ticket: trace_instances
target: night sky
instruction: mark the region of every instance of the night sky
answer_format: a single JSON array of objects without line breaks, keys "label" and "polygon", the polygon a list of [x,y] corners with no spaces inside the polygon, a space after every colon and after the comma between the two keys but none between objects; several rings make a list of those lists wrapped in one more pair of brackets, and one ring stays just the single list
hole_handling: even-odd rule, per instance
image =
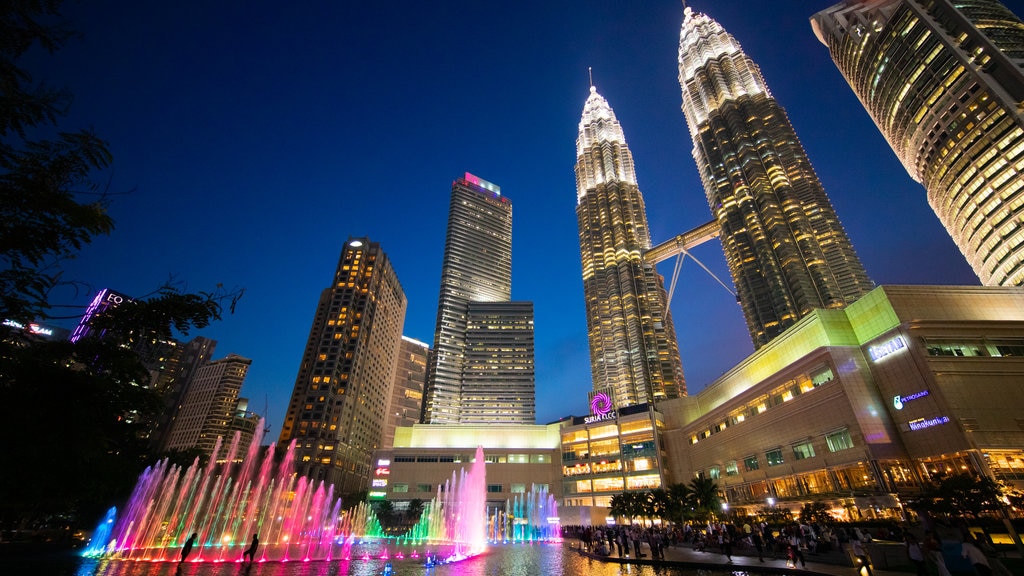
[{"label": "night sky", "polygon": [[[409,300],[404,334],[432,344],[451,182],[467,171],[499,185],[513,204],[513,299],[535,301],[538,424],[587,412],[586,394],[591,386],[575,207],[575,140],[592,66],[594,84],[615,110],[633,154],[655,244],[708,221],[710,214],[690,151],[692,146],[682,113],[676,62],[682,7],[678,1],[492,1],[256,2],[130,2],[91,0],[68,3],[63,12],[82,35],[54,56],[34,52],[26,62],[39,80],[70,88],[76,99],[62,129],[91,127],[111,144],[114,168],[97,176],[114,196],[115,233],[97,239],[66,267],[65,276],[91,288],[57,295],[53,302],[84,307],[101,287],[141,297],[171,279],[190,291],[245,288],[238,310],[198,334],[217,340],[216,359],[233,352],[254,360],[242,391],[258,413],[269,407],[270,437],[277,438],[319,295],[332,281],[342,244],[350,236],[368,236],[387,252]],[[718,0],[689,3],[719,21],[759,64],[773,94],[786,109],[871,278],[878,284],[979,284],[977,279],[928,206],[923,188],[909,178],[810,30],[809,16],[834,2]],[[752,346],[736,299],[694,262],[686,260],[671,305],[689,391],[694,394],[751,353]],[[720,244],[713,242],[693,250],[696,257],[731,286]],[[658,267],[669,278],[674,260]]]}]

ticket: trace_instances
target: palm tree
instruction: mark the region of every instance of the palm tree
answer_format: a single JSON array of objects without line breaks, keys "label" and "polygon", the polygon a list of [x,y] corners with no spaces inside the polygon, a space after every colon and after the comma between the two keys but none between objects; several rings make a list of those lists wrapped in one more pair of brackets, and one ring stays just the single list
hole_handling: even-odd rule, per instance
[{"label": "palm tree", "polygon": [[667,521],[672,521],[671,510],[671,501],[668,490],[661,488],[657,488],[648,492],[648,499],[652,516]]},{"label": "palm tree", "polygon": [[696,505],[695,505],[692,492],[686,484],[679,483],[668,486],[668,511],[670,516],[673,521],[680,523],[694,516]]},{"label": "palm tree", "polygon": [[710,479],[702,477],[697,477],[690,481],[689,487],[698,516],[703,519],[709,515],[718,513],[721,509],[721,499],[717,484]]}]

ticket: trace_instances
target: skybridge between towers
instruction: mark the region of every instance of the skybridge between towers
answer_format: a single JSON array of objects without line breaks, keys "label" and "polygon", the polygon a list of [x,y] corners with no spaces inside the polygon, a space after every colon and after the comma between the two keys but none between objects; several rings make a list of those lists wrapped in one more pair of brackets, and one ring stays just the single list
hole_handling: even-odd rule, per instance
[{"label": "skybridge between towers", "polygon": [[688,256],[692,259],[731,294],[736,297],[736,293],[690,253],[689,250],[708,241],[719,237],[721,232],[720,225],[717,220],[712,220],[653,247],[645,252],[643,256],[645,263],[655,266],[660,263],[673,257],[677,257],[668,292],[668,300],[670,304],[677,282],[683,260]]}]

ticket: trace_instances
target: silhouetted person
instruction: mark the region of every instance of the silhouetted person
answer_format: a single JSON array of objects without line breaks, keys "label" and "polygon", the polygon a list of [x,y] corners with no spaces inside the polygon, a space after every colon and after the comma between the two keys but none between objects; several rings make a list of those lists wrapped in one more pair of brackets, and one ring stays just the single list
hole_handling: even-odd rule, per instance
[{"label": "silhouetted person", "polygon": [[180,563],[185,562],[191,551],[198,537],[197,533],[193,533],[185,543],[182,549]]},{"label": "silhouetted person", "polygon": [[244,553],[243,559],[248,558],[250,563],[254,561],[255,554],[259,546],[259,542],[257,534],[254,534],[251,543],[249,547]]}]

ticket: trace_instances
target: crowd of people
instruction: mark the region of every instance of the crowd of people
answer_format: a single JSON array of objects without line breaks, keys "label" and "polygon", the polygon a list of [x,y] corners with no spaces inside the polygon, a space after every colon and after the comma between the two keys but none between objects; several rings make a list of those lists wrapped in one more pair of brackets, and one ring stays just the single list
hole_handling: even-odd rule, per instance
[{"label": "crowd of people", "polygon": [[[748,556],[756,555],[759,560],[785,558],[789,567],[806,567],[805,553],[820,554],[836,551],[849,553],[860,575],[874,576],[868,545],[876,539],[894,543],[903,542],[907,557],[919,576],[937,572],[939,576],[950,576],[944,557],[943,542],[936,530],[904,529],[894,523],[869,530],[853,527],[795,523],[778,526],[746,521],[717,523],[650,526],[628,525],[588,526],[563,526],[563,537],[580,539],[583,549],[599,556],[616,556],[620,558],[646,558],[663,559],[666,546],[687,546],[696,551],[722,554],[728,564],[736,551]],[[976,537],[962,523],[958,540],[962,557],[970,562],[979,576],[997,576],[1009,574],[996,558],[996,551],[989,539]],[[947,546],[945,552],[951,553],[952,546]],[[946,535],[947,541],[954,537]]]}]

